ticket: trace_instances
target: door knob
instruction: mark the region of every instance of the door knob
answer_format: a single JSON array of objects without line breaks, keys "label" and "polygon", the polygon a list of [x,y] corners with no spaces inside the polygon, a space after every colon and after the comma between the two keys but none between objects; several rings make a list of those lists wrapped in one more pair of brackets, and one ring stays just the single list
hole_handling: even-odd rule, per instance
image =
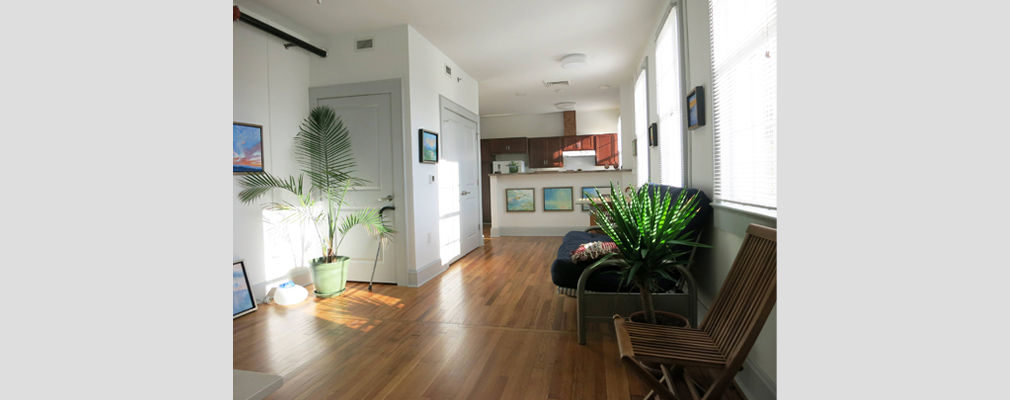
[{"label": "door knob", "polygon": [[470,192],[466,191],[462,191],[461,194],[462,195],[464,196],[470,194]]},{"label": "door knob", "polygon": [[379,198],[378,201],[383,202],[392,202],[394,198],[394,196],[392,195],[388,195],[388,196],[383,198]]}]

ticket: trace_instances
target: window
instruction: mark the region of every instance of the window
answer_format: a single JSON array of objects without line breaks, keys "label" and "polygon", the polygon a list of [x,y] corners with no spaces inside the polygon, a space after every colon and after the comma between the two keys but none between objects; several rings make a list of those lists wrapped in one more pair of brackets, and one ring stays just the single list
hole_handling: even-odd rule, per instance
[{"label": "window", "polygon": [[711,48],[713,75],[713,127],[715,167],[715,200],[720,203],[772,214],[777,207],[777,77],[776,45],[777,41],[776,0],[711,0],[710,15]]},{"label": "window", "polygon": [[635,114],[636,150],[637,154],[636,159],[635,168],[637,179],[636,185],[640,186],[649,181],[648,122],[647,83],[647,68],[642,68],[635,84],[634,95],[635,106],[634,110]]},{"label": "window", "polygon": [[679,53],[679,39],[676,7],[672,7],[668,14],[656,42],[656,76],[657,110],[659,115],[658,124],[661,133],[659,141],[659,182],[665,184],[684,188],[684,165],[681,81]]}]

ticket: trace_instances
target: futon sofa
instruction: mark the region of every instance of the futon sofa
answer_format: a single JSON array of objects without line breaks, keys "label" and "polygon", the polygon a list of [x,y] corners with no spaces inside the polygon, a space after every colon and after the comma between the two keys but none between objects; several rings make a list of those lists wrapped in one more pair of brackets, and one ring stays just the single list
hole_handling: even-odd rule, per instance
[{"label": "futon sofa", "polygon": [[[582,245],[593,242],[613,242],[610,236],[596,232],[598,227],[591,227],[583,231],[572,231],[566,234],[551,266],[551,276],[558,293],[577,298],[577,325],[579,344],[586,344],[586,333],[585,326],[587,318],[610,320],[614,314],[628,315],[632,312],[642,310],[638,287],[620,286],[618,274],[611,272],[614,267],[589,267],[597,260],[573,261],[572,254]],[[677,267],[681,277],[676,281],[660,281],[662,293],[654,293],[653,299],[655,310],[671,312],[686,316],[694,327],[697,323],[697,293],[694,281],[689,270],[690,264]],[[687,230],[694,233],[695,241],[699,238],[703,229],[710,224],[712,212],[710,199],[699,189],[687,189],[665,185],[649,184],[647,190],[665,192],[676,200],[682,190],[687,190],[687,197],[698,195],[700,209],[695,217],[688,225]],[[691,251],[689,261],[693,261],[696,247],[682,246]]]}]

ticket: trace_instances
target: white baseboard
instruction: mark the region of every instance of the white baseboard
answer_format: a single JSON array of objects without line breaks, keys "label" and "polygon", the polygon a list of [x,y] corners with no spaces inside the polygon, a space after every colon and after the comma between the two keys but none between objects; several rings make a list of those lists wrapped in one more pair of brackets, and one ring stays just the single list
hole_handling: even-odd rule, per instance
[{"label": "white baseboard", "polygon": [[408,276],[408,287],[419,287],[431,279],[448,269],[448,265],[443,266],[441,258],[434,261],[424,266],[416,271],[409,271]]},{"label": "white baseboard", "polygon": [[510,236],[563,236],[571,231],[584,231],[588,226],[547,227],[524,227],[520,226],[508,227],[502,227],[492,228],[491,233],[491,237]]},{"label": "white baseboard", "polygon": [[[773,400],[777,399],[776,383],[770,379],[766,373],[748,358],[744,362],[743,369],[736,374],[734,381],[741,390],[748,400]],[[710,309],[699,297],[698,306],[698,316],[700,322]]]}]

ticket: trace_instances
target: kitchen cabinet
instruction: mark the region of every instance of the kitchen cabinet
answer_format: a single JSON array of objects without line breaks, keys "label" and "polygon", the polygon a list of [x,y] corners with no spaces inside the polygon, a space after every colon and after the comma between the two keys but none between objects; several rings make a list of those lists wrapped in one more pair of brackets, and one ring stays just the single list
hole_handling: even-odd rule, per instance
[{"label": "kitchen cabinet", "polygon": [[481,163],[490,163],[494,160],[493,155],[491,149],[492,146],[491,141],[493,139],[482,139],[480,142],[480,146],[481,154],[480,159]]},{"label": "kitchen cabinet", "polygon": [[618,165],[619,157],[619,153],[617,147],[617,133],[609,133],[605,134],[595,135],[596,166],[610,165],[615,167]]},{"label": "kitchen cabinet", "polygon": [[491,154],[504,154],[527,153],[528,149],[527,142],[527,138],[523,137],[519,138],[511,138],[489,139],[491,146]]},{"label": "kitchen cabinet", "polygon": [[595,146],[594,135],[582,135],[580,136],[563,136],[564,151],[573,151],[594,150]]},{"label": "kitchen cabinet", "polygon": [[564,167],[562,153],[564,146],[563,137],[558,137],[546,137],[532,138],[528,139],[529,161],[530,159],[529,168],[538,168]]}]

